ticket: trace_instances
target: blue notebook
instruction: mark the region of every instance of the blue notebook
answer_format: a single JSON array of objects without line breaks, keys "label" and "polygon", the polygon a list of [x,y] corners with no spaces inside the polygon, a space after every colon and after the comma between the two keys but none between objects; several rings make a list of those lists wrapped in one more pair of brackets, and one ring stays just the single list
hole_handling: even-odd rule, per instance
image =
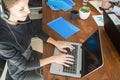
[{"label": "blue notebook", "polygon": [[47,5],[50,6],[51,9],[54,10],[61,10],[66,11],[72,8],[73,5],[74,7],[75,3],[71,0],[48,0]]},{"label": "blue notebook", "polygon": [[80,29],[73,25],[69,22],[63,18],[61,17],[58,18],[48,23],[48,26],[58,33],[60,35],[65,39],[69,38],[71,36],[80,30]]},{"label": "blue notebook", "polygon": [[47,2],[51,5],[53,5],[64,11],[66,11],[72,8],[73,7],[67,4],[67,3],[63,1],[57,1],[59,0],[55,1],[49,1]]}]

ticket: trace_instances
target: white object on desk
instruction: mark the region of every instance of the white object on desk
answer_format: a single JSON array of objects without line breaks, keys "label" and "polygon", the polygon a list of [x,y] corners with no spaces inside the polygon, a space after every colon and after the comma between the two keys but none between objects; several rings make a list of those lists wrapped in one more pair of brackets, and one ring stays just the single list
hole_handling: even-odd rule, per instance
[{"label": "white object on desk", "polygon": [[[102,13],[102,11],[98,8],[101,7],[102,3],[101,0],[93,0],[91,1],[87,1],[100,13]],[[110,12],[110,10],[106,10],[106,12]]]},{"label": "white object on desk", "polygon": [[[98,26],[104,26],[104,22],[103,15],[94,15],[92,16],[95,21],[96,22]],[[110,18],[111,18],[115,25],[120,25],[120,19],[114,14],[108,14]]]}]

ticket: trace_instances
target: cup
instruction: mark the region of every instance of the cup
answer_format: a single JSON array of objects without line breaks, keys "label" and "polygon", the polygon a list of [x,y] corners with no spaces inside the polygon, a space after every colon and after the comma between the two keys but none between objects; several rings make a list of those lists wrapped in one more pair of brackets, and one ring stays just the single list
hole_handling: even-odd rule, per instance
[{"label": "cup", "polygon": [[91,12],[90,8],[86,6],[83,7],[79,9],[79,14],[80,18],[84,20],[88,18]]},{"label": "cup", "polygon": [[83,0],[83,5],[87,5],[88,1],[89,0]]},{"label": "cup", "polygon": [[75,20],[78,16],[78,12],[79,14],[78,10],[72,10],[70,13],[70,19]]}]

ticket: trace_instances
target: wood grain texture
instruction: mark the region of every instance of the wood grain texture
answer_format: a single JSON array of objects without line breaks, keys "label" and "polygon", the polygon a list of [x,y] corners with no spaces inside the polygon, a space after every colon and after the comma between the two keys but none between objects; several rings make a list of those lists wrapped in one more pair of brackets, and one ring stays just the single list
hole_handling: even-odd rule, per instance
[{"label": "wood grain texture", "polygon": [[[94,33],[97,28],[98,30],[99,28],[101,37],[102,45],[102,49],[104,60],[104,64],[101,68],[90,74],[82,78],[74,78],[70,77],[66,78],[65,76],[56,75],[52,74],[50,74],[50,65],[48,65],[44,66],[44,80],[120,80],[120,56],[111,42],[104,30],[103,26],[99,27],[97,25],[94,20],[93,21],[92,15],[101,14],[89,4],[88,5],[91,9],[92,11],[89,18],[86,20],[81,20],[79,17],[75,20],[70,20],[69,14],[71,10],[76,9],[74,10],[79,10],[79,9],[82,5],[82,0],[73,0],[76,4],[72,9],[65,12],[63,11],[53,11],[46,5],[45,0],[42,1],[43,11],[43,20],[42,22],[43,30],[47,33],[52,37],[56,39],[56,40],[60,40],[76,42],[83,43],[88,37]],[[62,17],[69,21],[70,22],[81,30],[74,35],[67,39],[64,39],[53,30],[47,26],[47,23],[57,18],[60,17]],[[48,44],[44,42],[43,49],[44,47],[43,52],[44,58],[48,57],[53,55],[54,46],[50,44]]]}]

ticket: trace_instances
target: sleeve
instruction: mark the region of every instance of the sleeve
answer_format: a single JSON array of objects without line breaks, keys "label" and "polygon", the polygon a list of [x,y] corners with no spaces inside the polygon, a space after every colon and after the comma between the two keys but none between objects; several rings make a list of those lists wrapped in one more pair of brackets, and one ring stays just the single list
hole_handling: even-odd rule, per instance
[{"label": "sleeve", "polygon": [[119,2],[120,0],[108,0],[106,1],[113,2]]},{"label": "sleeve", "polygon": [[44,41],[46,42],[48,40],[49,36],[49,35],[42,30],[42,26],[39,26],[43,23],[39,23],[43,21],[40,21],[32,20],[32,21],[29,26],[30,26],[31,30],[33,35],[36,35]]},{"label": "sleeve", "polygon": [[2,57],[4,59],[9,61],[15,65],[19,68],[25,71],[33,70],[39,68],[40,68],[40,64],[39,60],[37,61],[32,60],[28,60],[21,54],[23,53],[21,53],[14,48],[15,47],[10,47],[9,45],[3,44],[0,43],[0,54]]},{"label": "sleeve", "polygon": [[116,15],[120,16],[120,7],[116,6],[114,6],[113,10],[112,8],[112,13],[113,11]]}]

